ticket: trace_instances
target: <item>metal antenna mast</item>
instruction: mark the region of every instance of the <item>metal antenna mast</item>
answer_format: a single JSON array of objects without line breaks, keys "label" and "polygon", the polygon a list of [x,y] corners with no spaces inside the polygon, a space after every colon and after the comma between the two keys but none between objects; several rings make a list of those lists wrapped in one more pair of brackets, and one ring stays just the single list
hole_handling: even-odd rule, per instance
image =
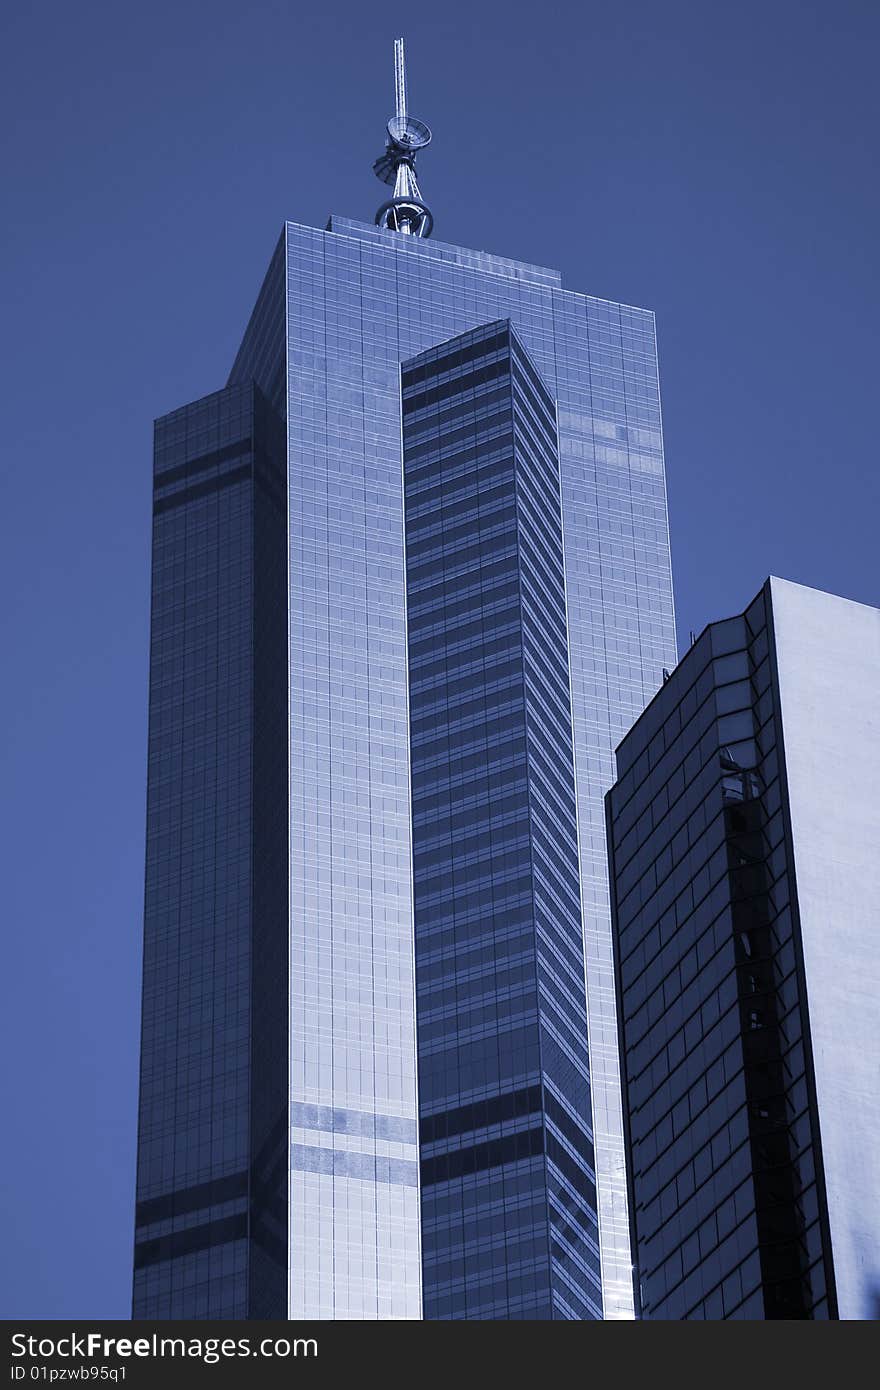
[{"label": "metal antenna mast", "polygon": [[431,141],[431,133],[427,125],[408,115],[404,45],[403,37],[394,42],[396,113],[388,122],[385,153],[373,164],[374,172],[381,181],[393,187],[393,196],[377,211],[375,224],[405,234],[429,237],[433,227],[433,216],[421,197],[415,173],[415,154]]},{"label": "metal antenna mast", "polygon": [[405,58],[403,37],[394,41],[395,78],[396,116],[398,123],[405,122],[407,114]]}]

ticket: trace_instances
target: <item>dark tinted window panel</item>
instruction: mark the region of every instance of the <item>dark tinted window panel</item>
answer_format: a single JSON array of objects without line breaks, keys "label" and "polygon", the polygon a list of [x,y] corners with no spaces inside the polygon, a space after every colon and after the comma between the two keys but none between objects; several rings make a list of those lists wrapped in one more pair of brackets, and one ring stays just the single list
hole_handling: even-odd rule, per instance
[{"label": "dark tinted window panel", "polygon": [[[509,325],[496,323],[462,336],[403,365],[403,395],[418,1036],[425,1317],[431,1318],[593,1318],[601,1315],[562,549],[554,403]],[[491,431],[481,405],[487,383],[493,383]]]},{"label": "dark tinted window panel", "polygon": [[269,321],[283,300],[279,266],[251,326],[256,356],[242,348],[236,384],[156,421],[155,437],[152,609],[143,1002],[133,1313],[137,1318],[285,1317],[287,1277],[287,899],[286,444],[284,419],[268,397],[284,359],[283,339]]}]

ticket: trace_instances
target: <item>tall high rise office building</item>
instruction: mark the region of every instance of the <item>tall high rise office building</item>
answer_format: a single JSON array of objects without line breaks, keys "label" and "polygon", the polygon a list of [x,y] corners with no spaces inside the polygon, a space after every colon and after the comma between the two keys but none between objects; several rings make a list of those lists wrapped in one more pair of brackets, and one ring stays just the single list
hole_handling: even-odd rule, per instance
[{"label": "tall high rise office building", "polygon": [[558,272],[434,241],[414,162],[430,133],[407,113],[401,47],[397,54],[397,110],[375,172],[394,188],[373,226],[334,216],[324,230],[286,223],[225,388],[156,422],[145,962],[134,1311],[149,1317],[489,1318],[633,1316],[603,804],[613,773],[613,750],[676,658],[653,314],[563,289]]},{"label": "tall high rise office building", "polygon": [[707,627],[617,750],[619,779],[607,797],[634,1244],[642,1315],[648,1318],[876,1318],[880,1313],[880,1204],[876,1171],[880,1110],[876,1063],[880,1000],[877,942],[880,860],[878,712],[880,705],[880,610],[772,578],[742,615]]}]

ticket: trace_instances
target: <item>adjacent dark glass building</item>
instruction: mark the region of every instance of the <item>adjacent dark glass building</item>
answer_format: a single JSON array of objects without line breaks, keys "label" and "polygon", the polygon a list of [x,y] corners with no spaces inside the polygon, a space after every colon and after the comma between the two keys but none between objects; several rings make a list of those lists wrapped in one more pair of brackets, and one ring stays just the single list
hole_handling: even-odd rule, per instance
[{"label": "adjacent dark glass building", "polygon": [[875,1169],[880,1117],[875,1061],[880,1020],[876,905],[880,888],[877,711],[880,692],[880,611],[772,578],[742,616],[711,625],[687,653],[618,749],[618,781],[606,798],[637,1302],[644,1318],[824,1319],[877,1317],[880,1285],[880,1204]]}]

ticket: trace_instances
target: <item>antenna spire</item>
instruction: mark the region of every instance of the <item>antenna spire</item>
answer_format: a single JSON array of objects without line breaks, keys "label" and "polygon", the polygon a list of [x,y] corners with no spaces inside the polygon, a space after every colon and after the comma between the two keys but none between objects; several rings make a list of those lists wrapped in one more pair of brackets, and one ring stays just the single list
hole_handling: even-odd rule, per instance
[{"label": "antenna spire", "polygon": [[407,114],[406,87],[406,78],[404,44],[403,37],[394,42],[396,115],[398,122],[405,122]]},{"label": "antenna spire", "polygon": [[433,216],[421,197],[415,173],[416,152],[431,141],[431,130],[422,122],[408,115],[404,45],[403,37],[394,41],[395,89],[396,114],[388,121],[385,153],[373,164],[374,173],[381,181],[393,187],[393,197],[381,206],[376,215],[376,225],[406,234],[429,237],[433,227]]}]

